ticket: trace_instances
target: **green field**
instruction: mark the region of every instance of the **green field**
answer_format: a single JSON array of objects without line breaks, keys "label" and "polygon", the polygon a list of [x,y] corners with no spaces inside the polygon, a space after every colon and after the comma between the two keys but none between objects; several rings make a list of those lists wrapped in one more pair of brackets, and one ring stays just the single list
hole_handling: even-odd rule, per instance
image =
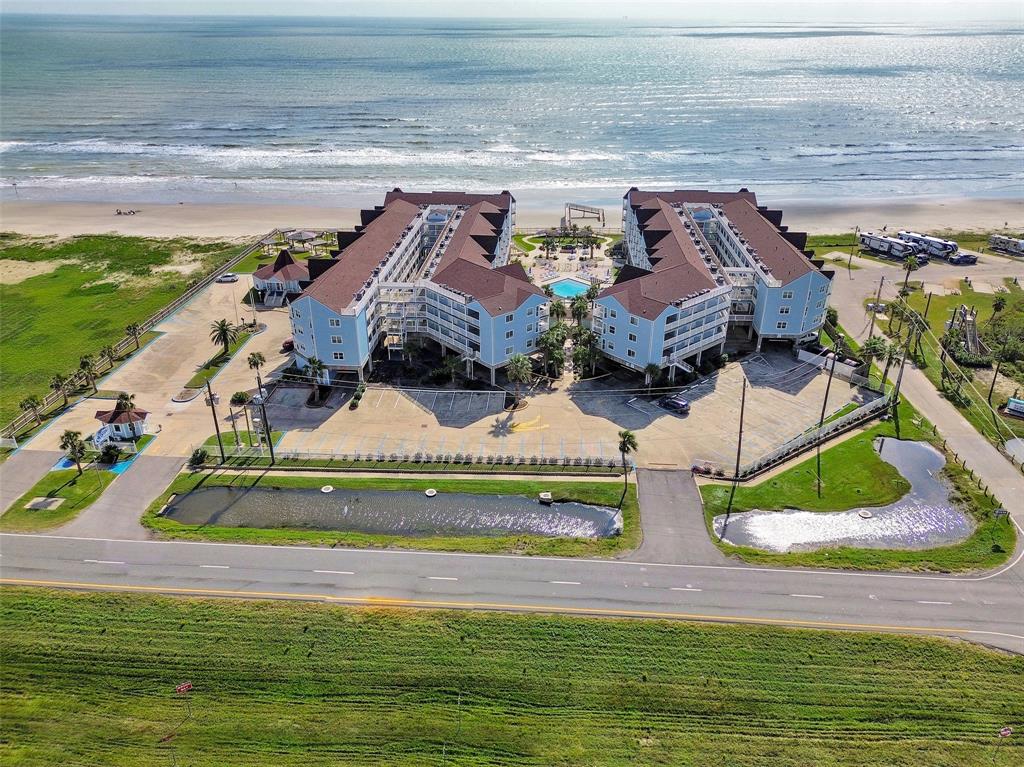
[{"label": "green field", "polygon": [[[0,757],[8,767],[103,764],[137,767],[156,765],[388,765],[565,766],[690,765],[740,767],[904,767],[986,765],[1008,767],[1024,762],[1024,739],[1013,736],[997,747],[998,728],[1024,722],[1024,659],[963,643],[882,635],[651,621],[432,611],[371,610],[299,603],[208,600],[5,588],[0,597],[4,704]],[[195,685],[187,701],[173,689],[186,679]]]},{"label": "green field", "polygon": [[[35,263],[49,261],[59,265],[52,271],[0,286],[0,353],[3,359],[4,386],[0,390],[0,422],[5,422],[19,414],[19,402],[28,394],[46,395],[50,378],[55,373],[69,374],[77,369],[80,356],[87,354],[97,355],[100,349],[123,338],[125,325],[144,320],[183,293],[189,282],[236,255],[240,247],[226,242],[203,242],[183,238],[159,239],[105,235],[84,236],[61,240],[10,235],[0,238],[0,259]],[[187,275],[176,269],[191,269]]]},{"label": "green field", "polygon": [[[29,491],[11,506],[0,518],[0,530],[7,532],[30,532],[52,528],[68,522],[93,503],[116,477],[114,473],[89,466],[80,478],[75,468],[50,471]],[[24,507],[36,497],[53,497],[66,499],[60,506],[52,510],[32,510]]]},{"label": "green field", "polygon": [[[709,533],[724,552],[751,563],[781,566],[827,567],[874,570],[923,570],[956,571],[993,567],[1005,562],[1015,548],[1016,538],[1013,526],[1007,518],[997,519],[993,514],[999,503],[981,491],[964,470],[948,462],[943,474],[953,488],[951,497],[979,523],[971,537],[959,544],[918,551],[897,551],[843,547],[810,552],[774,553],[719,542],[712,531],[711,519],[729,510],[731,485],[719,483],[702,485],[701,490]],[[879,506],[894,502],[910,490],[909,484],[894,468],[879,457],[872,444],[877,437],[895,437],[894,422],[882,422],[822,452],[822,495],[817,494],[817,463],[813,456],[765,481],[737,486],[730,509],[735,513],[753,509],[770,510],[793,508],[825,513],[866,506]],[[907,404],[901,406],[900,438],[935,441],[930,428]]]},{"label": "green field", "polygon": [[619,482],[564,481],[541,479],[451,479],[440,477],[427,480],[347,477],[343,475],[306,476],[196,472],[180,475],[148,509],[142,520],[144,525],[169,538],[231,542],[344,546],[361,548],[390,547],[445,551],[560,556],[610,556],[634,549],[640,544],[639,510],[635,485],[630,485],[623,506],[623,533],[618,536],[599,539],[553,538],[532,535],[490,536],[412,537],[303,529],[266,529],[187,525],[156,515],[172,494],[185,493],[200,486],[268,487],[273,488],[319,488],[328,483],[337,488],[422,491],[432,487],[438,491],[490,494],[521,494],[535,499],[541,491],[551,492],[556,501],[569,500],[614,507],[618,505],[623,485]]}]

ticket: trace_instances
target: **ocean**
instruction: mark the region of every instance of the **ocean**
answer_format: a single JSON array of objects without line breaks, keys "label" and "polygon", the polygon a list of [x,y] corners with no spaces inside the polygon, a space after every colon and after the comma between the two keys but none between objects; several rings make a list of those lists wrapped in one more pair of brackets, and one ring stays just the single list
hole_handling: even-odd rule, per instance
[{"label": "ocean", "polygon": [[1024,28],[994,25],[963,28],[812,25],[697,26],[641,21],[484,21],[297,18],[56,17],[4,15],[0,20],[0,195],[3,199],[282,202],[352,205],[378,201],[386,188],[511,189],[521,200],[615,204],[627,187],[750,187],[776,200],[839,200],[910,196],[1021,196],[1024,191]]}]

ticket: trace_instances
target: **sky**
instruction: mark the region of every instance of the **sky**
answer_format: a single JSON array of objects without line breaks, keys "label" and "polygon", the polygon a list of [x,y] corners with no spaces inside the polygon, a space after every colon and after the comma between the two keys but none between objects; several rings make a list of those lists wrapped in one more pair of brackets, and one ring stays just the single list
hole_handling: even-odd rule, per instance
[{"label": "sky", "polygon": [[1024,24],[1024,3],[1019,0],[804,0],[704,0],[547,0],[507,0],[497,3],[482,3],[476,0],[2,0],[4,13],[223,15],[342,16],[544,18],[653,18],[687,22],[733,22],[802,21],[820,23],[893,22],[943,23],[965,21],[1014,21]]}]

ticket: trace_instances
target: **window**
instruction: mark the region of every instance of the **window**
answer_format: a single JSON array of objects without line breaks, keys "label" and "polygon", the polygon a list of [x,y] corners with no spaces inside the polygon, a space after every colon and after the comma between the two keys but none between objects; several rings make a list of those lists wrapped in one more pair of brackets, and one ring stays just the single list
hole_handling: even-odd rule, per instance
[{"label": "window", "polygon": [[824,300],[819,300],[816,304],[816,308],[821,309],[824,305]]},{"label": "window", "polygon": [[776,326],[778,330],[786,329],[788,325],[788,323],[784,321],[780,321],[779,323],[778,321]]},{"label": "window", "polygon": [[826,292],[828,285],[826,284],[827,285],[823,285],[819,288],[819,292],[822,293]]},{"label": "window", "polygon": [[792,291],[783,291],[782,295],[782,299],[784,300],[788,300],[793,298],[794,296],[794,292]]},{"label": "window", "polygon": [[635,358],[636,357],[636,353],[634,350],[630,349],[628,350],[627,351],[627,357],[631,358]]},{"label": "window", "polygon": [[529,332],[533,332],[534,330],[534,326],[533,324],[529,324],[526,329],[528,333]]},{"label": "window", "polygon": [[609,309],[608,312],[610,317],[613,319],[617,317],[617,312],[613,309]]},{"label": "window", "polygon": [[329,321],[329,326],[332,327],[340,327],[341,323],[339,318],[330,318]]},{"label": "window", "polygon": [[632,333],[628,333],[628,340],[631,342],[636,342],[637,338],[636,334]]},{"label": "window", "polygon": [[301,312],[293,308],[292,312],[292,316],[297,319],[301,318]]},{"label": "window", "polygon": [[333,359],[336,361],[343,361],[344,359],[344,353],[342,352],[333,352]]},{"label": "window", "polygon": [[609,334],[613,335],[617,332],[615,326],[608,326],[608,330]]},{"label": "window", "polygon": [[666,324],[671,324],[677,321],[679,316],[678,313],[670,314],[666,319]]},{"label": "window", "polygon": [[340,336],[332,335],[331,338],[331,343],[333,344],[337,344],[339,345],[344,343],[342,337]]},{"label": "window", "polygon": [[529,348],[533,348],[534,344],[534,340],[532,339],[528,339],[526,343],[526,347]]},{"label": "window", "polygon": [[527,316],[534,316],[535,312],[535,308],[531,308],[526,311]]},{"label": "window", "polygon": [[634,326],[638,326],[638,318],[634,316],[631,316],[629,320],[630,324]]},{"label": "window", "polygon": [[509,346],[505,348],[505,355],[507,356],[513,354],[514,350],[514,347],[510,346]]},{"label": "window", "polygon": [[506,331],[505,336],[506,340],[513,338],[514,334],[514,330],[510,330]]},{"label": "window", "polygon": [[610,350],[614,350],[614,343],[610,341],[608,342],[607,343],[607,349]]},{"label": "window", "polygon": [[788,306],[784,306],[780,308],[779,313],[781,315],[788,315],[790,312],[790,307]]},{"label": "window", "polygon": [[514,321],[514,314],[510,313],[505,316],[505,323],[509,323]]}]

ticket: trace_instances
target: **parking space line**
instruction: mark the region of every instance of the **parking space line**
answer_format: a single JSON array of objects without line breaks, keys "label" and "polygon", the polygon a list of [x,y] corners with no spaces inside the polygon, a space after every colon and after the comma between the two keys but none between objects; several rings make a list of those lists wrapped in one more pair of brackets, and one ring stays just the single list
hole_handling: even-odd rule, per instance
[{"label": "parking space line", "polygon": [[430,580],[443,581],[457,581],[460,580],[456,577],[431,576],[430,576],[426,577]]},{"label": "parking space line", "polygon": [[581,585],[581,583],[576,581],[568,581],[553,580],[548,582],[556,585]]},{"label": "parking space line", "polygon": [[821,599],[825,598],[821,595],[801,594],[789,594],[790,597],[801,598],[808,598]]},{"label": "parking space line", "polygon": [[384,398],[386,392],[387,391],[382,389],[381,392],[380,396],[377,401],[375,405],[375,407],[379,407]]},{"label": "parking space line", "polygon": [[351,571],[322,570],[313,570],[314,573],[321,574],[349,575],[354,575],[355,573]]},{"label": "parking space line", "polygon": [[226,565],[202,564],[198,566],[201,568],[214,569],[230,569],[230,567]]},{"label": "parking space line", "polygon": [[117,565],[123,565],[126,563],[122,561],[96,560],[97,559],[84,559],[83,562],[86,563],[98,564]]}]

